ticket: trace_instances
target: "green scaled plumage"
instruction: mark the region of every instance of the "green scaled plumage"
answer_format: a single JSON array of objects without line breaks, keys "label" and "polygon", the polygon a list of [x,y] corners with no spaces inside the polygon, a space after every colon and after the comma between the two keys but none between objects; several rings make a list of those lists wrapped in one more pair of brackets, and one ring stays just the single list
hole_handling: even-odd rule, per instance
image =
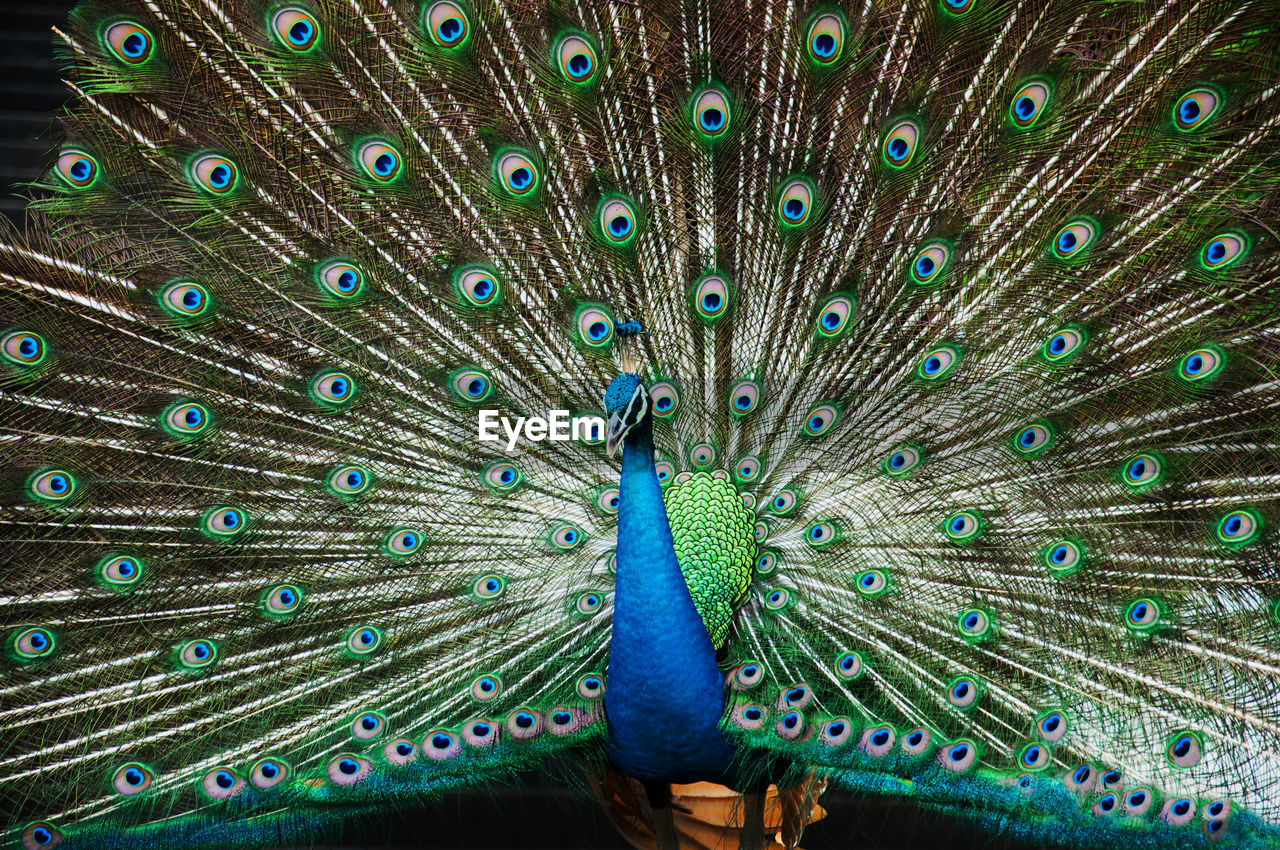
[{"label": "green scaled plumage", "polygon": [[622,321],[639,320],[634,356],[650,394],[657,463],[679,559],[726,670],[725,732],[745,751],[776,756],[771,777],[784,786],[808,771],[851,793],[894,796],[1026,841],[1088,847],[1268,847],[1280,842],[1280,272],[1280,7],[1270,0],[1094,3],[933,0],[799,5],[773,0],[536,3],[368,0],[277,3],[87,2],[56,35],[71,95],[24,233],[0,232],[1,639],[0,780],[6,841],[18,847],[279,846],[332,834],[344,818],[564,761],[600,765],[617,533],[618,467],[589,426],[560,441],[484,431],[484,417],[599,416]]}]

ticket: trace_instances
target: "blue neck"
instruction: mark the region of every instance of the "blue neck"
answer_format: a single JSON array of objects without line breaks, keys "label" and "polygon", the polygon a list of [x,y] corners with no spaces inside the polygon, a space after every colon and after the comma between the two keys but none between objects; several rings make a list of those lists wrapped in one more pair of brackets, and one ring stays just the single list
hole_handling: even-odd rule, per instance
[{"label": "blue neck", "polygon": [[646,420],[633,429],[624,442],[619,507],[616,585],[605,702],[608,721],[610,758],[622,771],[641,779],[679,782],[724,779],[734,752],[718,729],[723,707],[724,676],[717,668],[714,648],[691,597],[678,563],[655,467],[651,426]]}]

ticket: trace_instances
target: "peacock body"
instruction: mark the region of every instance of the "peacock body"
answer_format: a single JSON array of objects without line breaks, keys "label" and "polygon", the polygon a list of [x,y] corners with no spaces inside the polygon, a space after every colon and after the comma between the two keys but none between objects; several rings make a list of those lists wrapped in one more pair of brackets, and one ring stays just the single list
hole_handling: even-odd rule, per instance
[{"label": "peacock body", "polygon": [[[571,759],[596,778],[607,806],[636,806],[652,847],[693,841],[672,817],[669,784],[711,780],[742,796],[725,834],[761,847],[765,822],[792,848],[824,781],[854,794],[896,796],[1016,839],[1078,847],[1280,846],[1280,316],[1276,233],[1280,128],[1280,8],[1273,3],[944,0],[811,4],[783,0],[623,2],[91,0],[56,35],[73,96],[24,231],[0,238],[0,429],[5,475],[0,780],[10,844],[26,848],[276,846],[328,836],[346,819]],[[607,431],[507,445],[477,439],[478,416],[491,409],[515,416],[601,416]]]}]

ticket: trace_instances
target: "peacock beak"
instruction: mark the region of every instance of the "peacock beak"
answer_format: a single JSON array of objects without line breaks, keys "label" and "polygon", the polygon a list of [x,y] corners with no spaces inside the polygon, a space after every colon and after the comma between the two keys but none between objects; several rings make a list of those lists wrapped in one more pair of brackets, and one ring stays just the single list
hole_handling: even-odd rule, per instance
[{"label": "peacock beak", "polygon": [[606,448],[609,457],[615,457],[629,429],[629,425],[624,420],[623,415],[619,412],[615,412],[610,415],[607,425]]}]

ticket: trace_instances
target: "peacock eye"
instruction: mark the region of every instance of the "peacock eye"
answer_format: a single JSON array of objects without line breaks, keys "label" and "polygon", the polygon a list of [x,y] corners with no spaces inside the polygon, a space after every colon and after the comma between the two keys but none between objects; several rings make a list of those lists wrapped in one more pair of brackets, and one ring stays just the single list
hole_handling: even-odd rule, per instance
[{"label": "peacock eye", "polygon": [[1013,97],[1010,103],[1009,117],[1015,129],[1027,129],[1036,124],[1043,114],[1050,99],[1052,92],[1050,84],[1043,80],[1033,80],[1024,84]]},{"label": "peacock eye", "polygon": [[948,13],[958,17],[965,14],[970,11],[977,0],[940,0],[941,7]]},{"label": "peacock eye", "polygon": [[955,542],[965,542],[973,539],[982,531],[981,517],[977,512],[965,511],[956,514],[948,518],[944,526],[944,530],[948,538]]},{"label": "peacock eye", "polygon": [[483,718],[476,718],[463,723],[461,729],[462,742],[469,746],[479,748],[489,747],[497,741],[497,728],[494,724]]},{"label": "peacock eye", "polygon": [[287,49],[297,52],[305,52],[314,47],[318,42],[320,34],[319,24],[314,16],[300,6],[284,6],[271,15],[270,24],[271,31],[279,43]]},{"label": "peacock eye", "polygon": [[1262,531],[1262,521],[1260,516],[1251,509],[1241,509],[1227,514],[1218,521],[1216,528],[1216,535],[1219,541],[1233,546],[1246,544],[1256,539]]},{"label": "peacock eye", "polygon": [[774,513],[784,517],[793,511],[798,502],[798,497],[795,491],[789,488],[779,491],[770,501],[770,507]]},{"label": "peacock eye", "polygon": [[747,730],[755,730],[763,728],[768,716],[768,711],[761,706],[747,704],[736,706],[730,714],[730,720],[735,726]]},{"label": "peacock eye", "polygon": [[977,755],[977,748],[971,741],[961,740],[939,751],[938,759],[939,763],[944,769],[958,773],[963,773],[968,771],[976,761]]},{"label": "peacock eye", "polygon": [[196,670],[206,668],[212,664],[217,659],[218,653],[217,645],[208,639],[195,639],[180,645],[177,649],[179,663],[187,669]]},{"label": "peacock eye", "polygon": [[375,139],[366,141],[358,146],[355,157],[356,162],[367,176],[380,183],[392,182],[400,174],[402,166],[402,157],[397,149],[385,141]]},{"label": "peacock eye", "polygon": [[813,547],[822,547],[828,545],[836,539],[835,527],[830,522],[818,522],[811,525],[806,529],[805,536],[806,541]]},{"label": "peacock eye", "polygon": [[881,569],[868,569],[858,574],[855,579],[855,588],[861,594],[868,597],[875,597],[881,595],[889,589],[888,575]]},{"label": "peacock eye", "polygon": [[950,263],[952,252],[951,246],[944,241],[933,241],[925,245],[913,258],[910,269],[910,279],[912,283],[921,286],[931,286],[940,282]]},{"label": "peacock eye", "polygon": [[1224,269],[1235,263],[1245,255],[1249,246],[1249,240],[1244,234],[1237,232],[1224,232],[1213,237],[1207,242],[1201,252],[1200,258],[1203,265],[1209,269],[1219,270]]},{"label": "peacock eye", "polygon": [[959,677],[948,686],[947,699],[950,704],[962,710],[970,709],[975,705],[980,695],[980,689],[975,680],[968,677]]},{"label": "peacock eye", "polygon": [[761,462],[756,456],[750,455],[745,455],[738,459],[735,469],[735,475],[739,481],[745,482],[754,480],[758,476],[761,466]]},{"label": "peacock eye", "polygon": [[768,525],[762,521],[758,521],[753,527],[753,536],[758,544],[762,544],[768,539],[769,533]]},{"label": "peacock eye", "polygon": [[817,16],[810,25],[807,35],[806,44],[809,56],[815,62],[820,65],[829,65],[835,62],[841,57],[844,46],[844,23],[841,17],[832,13],[825,13]]},{"label": "peacock eye", "polygon": [[852,298],[846,295],[835,295],[828,299],[818,312],[817,329],[820,335],[824,337],[834,337],[839,335],[849,326],[849,322],[854,310],[854,302]]},{"label": "peacock eye", "polygon": [[1019,764],[1022,769],[1032,771],[1038,771],[1048,766],[1050,753],[1047,747],[1038,743],[1029,743],[1023,747],[1019,755]]},{"label": "peacock eye", "polygon": [[209,771],[203,779],[201,785],[202,789],[209,797],[219,800],[230,799],[245,790],[246,784],[245,779],[225,765]]},{"label": "peacock eye", "polygon": [[1066,327],[1057,331],[1048,338],[1042,347],[1041,351],[1046,360],[1052,363],[1062,362],[1079,352],[1087,340],[1087,335],[1083,330],[1073,327]]},{"label": "peacock eye", "polygon": [[206,312],[210,304],[210,300],[207,290],[199,284],[191,281],[178,280],[170,283],[161,291],[159,299],[161,306],[171,314],[180,318],[196,317]]},{"label": "peacock eye", "polygon": [[541,712],[529,709],[520,709],[509,715],[506,726],[508,732],[518,740],[528,740],[537,736],[542,732],[543,720]]},{"label": "peacock eye", "polygon": [[125,796],[133,796],[148,790],[154,782],[155,776],[152,770],[143,764],[132,762],[124,765],[117,769],[113,776],[113,786],[118,793]]},{"label": "peacock eye", "polygon": [[141,579],[144,569],[143,563],[140,559],[127,555],[111,555],[102,560],[97,569],[97,573],[106,584],[118,590],[125,590],[135,586]]},{"label": "peacock eye", "polygon": [[1220,93],[1210,87],[1199,87],[1184,94],[1174,105],[1172,115],[1174,126],[1180,131],[1189,132],[1201,127],[1212,118],[1216,116],[1221,107],[1223,98]]},{"label": "peacock eye", "polygon": [[730,287],[728,281],[720,274],[708,274],[700,278],[693,286],[691,296],[696,314],[705,321],[712,322],[721,318],[727,313],[730,303]]},{"label": "peacock eye", "polygon": [[392,531],[385,540],[384,548],[387,553],[393,556],[403,556],[411,554],[419,548],[422,542],[422,535],[418,530],[411,528],[397,528]]},{"label": "peacock eye", "polygon": [[237,168],[229,159],[218,154],[205,154],[194,158],[189,167],[189,174],[193,183],[200,188],[212,194],[226,194],[236,187],[238,176]]},{"label": "peacock eye", "polygon": [[777,563],[777,555],[771,552],[765,552],[758,557],[755,567],[757,574],[762,575],[769,575],[776,569]]},{"label": "peacock eye", "polygon": [[808,413],[802,431],[808,436],[820,436],[831,430],[839,420],[839,411],[834,405],[825,404],[816,407]]},{"label": "peacock eye", "polygon": [[1083,764],[1078,766],[1064,777],[1064,783],[1068,789],[1079,794],[1086,794],[1091,791],[1095,783],[1095,772],[1092,766],[1087,764]]},{"label": "peacock eye", "polygon": [[33,627],[18,631],[12,639],[11,645],[17,656],[25,662],[47,657],[53,653],[56,645],[56,636],[48,629],[41,627]]},{"label": "peacock eye", "polygon": [[66,184],[75,189],[89,188],[96,180],[99,174],[99,167],[97,162],[91,155],[78,150],[70,149],[62,151],[55,163],[55,172]]},{"label": "peacock eye", "polygon": [[776,589],[769,592],[765,597],[765,607],[770,610],[780,610],[786,606],[790,598],[789,592],[784,589]]},{"label": "peacock eye", "polygon": [[449,386],[455,396],[465,403],[477,403],[486,399],[492,393],[492,383],[487,375],[477,369],[467,368],[458,371],[451,376]]},{"label": "peacock eye", "polygon": [[557,526],[550,533],[548,539],[552,546],[563,551],[570,550],[580,545],[583,539],[583,534],[580,528],[572,524],[565,523]]},{"label": "peacock eye", "polygon": [[678,408],[680,399],[678,388],[672,381],[662,381],[654,384],[650,389],[650,397],[652,409],[655,416],[666,417],[673,415]]},{"label": "peacock eye", "polygon": [[961,351],[953,345],[941,345],[927,352],[917,366],[916,373],[920,378],[929,381],[939,380],[949,374],[961,360]]},{"label": "peacock eye", "polygon": [[47,347],[43,338],[38,334],[27,331],[11,331],[0,338],[0,355],[9,363],[15,366],[26,368],[36,366],[44,360],[47,354]]},{"label": "peacock eye", "polygon": [[1225,365],[1225,357],[1214,347],[1205,347],[1193,351],[1182,358],[1178,366],[1178,375],[1182,380],[1192,383],[1205,381],[1217,375]]},{"label": "peacock eye", "polygon": [[630,242],[635,233],[636,225],[636,217],[634,205],[629,199],[619,196],[605,199],[600,205],[598,219],[600,229],[610,243],[620,246]]},{"label": "peacock eye", "polygon": [[353,721],[351,728],[352,734],[357,740],[370,740],[381,736],[385,732],[386,720],[382,715],[376,712],[364,712]]},{"label": "peacock eye", "polygon": [[1053,573],[1060,576],[1069,574],[1077,570],[1084,561],[1084,553],[1080,546],[1071,540],[1061,540],[1047,547],[1044,553],[1044,561],[1049,570]]},{"label": "peacock eye", "polygon": [[451,0],[439,0],[427,8],[424,14],[424,22],[429,35],[435,44],[444,48],[457,48],[465,42],[469,33],[469,20],[463,9]]},{"label": "peacock eye", "polygon": [[729,128],[733,116],[728,95],[719,87],[708,87],[694,96],[692,110],[694,126],[705,138],[714,139],[723,135]]},{"label": "peacock eye", "polygon": [[693,464],[700,468],[704,468],[715,462],[717,456],[714,447],[707,443],[703,443],[693,446],[690,450],[690,459]]},{"label": "peacock eye", "polygon": [[510,150],[499,155],[495,161],[495,172],[500,186],[510,194],[517,197],[524,197],[535,191],[539,185],[540,175],[538,169],[531,158],[522,151]]},{"label": "peacock eye", "polygon": [[778,204],[778,214],[783,225],[789,227],[795,227],[803,224],[809,218],[814,196],[814,186],[808,179],[797,177],[784,183],[780,192]]},{"label": "peacock eye", "polygon": [[1192,820],[1196,811],[1195,803],[1189,798],[1181,797],[1166,802],[1162,808],[1160,818],[1165,822],[1174,826],[1184,825]]},{"label": "peacock eye", "polygon": [[595,502],[596,509],[601,513],[607,515],[616,515],[619,509],[620,499],[619,489],[615,487],[603,489],[596,497]]},{"label": "peacock eye", "polygon": [[1098,234],[1098,228],[1096,223],[1089,219],[1080,218],[1070,222],[1059,230],[1052,241],[1052,252],[1055,257],[1063,260],[1080,258],[1095,240]]},{"label": "peacock eye", "polygon": [[1037,422],[1024,427],[1015,434],[1012,441],[1012,446],[1020,455],[1034,456],[1050,446],[1055,435],[1051,425],[1046,422]]},{"label": "peacock eye", "polygon": [[518,468],[508,462],[499,462],[488,467],[484,474],[486,484],[498,491],[508,491],[516,487],[522,479],[522,475]]},{"label": "peacock eye", "polygon": [[852,723],[848,718],[840,717],[826,722],[821,728],[819,736],[819,743],[824,746],[829,747],[841,746],[847,742],[852,734],[853,728]]},{"label": "peacock eye", "polygon": [[355,465],[343,465],[331,470],[326,482],[330,491],[339,496],[346,496],[355,495],[365,492],[370,486],[372,479],[367,470]]},{"label": "peacock eye", "polygon": [[348,632],[345,642],[347,650],[355,655],[367,655],[377,650],[382,642],[382,633],[380,629],[370,625],[363,625],[353,628]]},{"label": "peacock eye", "polygon": [[673,480],[675,473],[674,467],[670,462],[664,461],[660,461],[655,464],[656,474],[660,484],[664,486],[669,485]]},{"label": "peacock eye", "polygon": [[332,759],[329,763],[326,771],[329,779],[337,785],[346,786],[352,786],[362,781],[368,777],[372,769],[369,761],[353,754],[341,754]]},{"label": "peacock eye", "polygon": [[922,132],[922,125],[916,119],[904,118],[894,124],[886,135],[882,147],[883,160],[892,168],[901,169],[910,164],[915,155],[918,141]]},{"label": "peacock eye", "polygon": [[753,688],[762,681],[764,674],[763,666],[753,661],[748,661],[737,668],[734,673],[733,679],[736,686],[740,689],[746,689]]},{"label": "peacock eye", "polygon": [[406,738],[401,738],[388,743],[383,749],[384,756],[392,765],[402,766],[416,761],[418,754],[418,748],[412,741]]},{"label": "peacock eye", "polygon": [[1122,469],[1122,476],[1125,484],[1136,490],[1144,489],[1158,482],[1162,476],[1163,468],[1163,461],[1158,454],[1148,452],[1131,457],[1124,462]]},{"label": "peacock eye", "polygon": [[203,530],[214,537],[223,538],[230,538],[242,533],[247,526],[248,520],[247,514],[242,509],[226,506],[219,506],[213,508],[206,513],[203,523]]},{"label": "peacock eye", "polygon": [[49,469],[34,474],[28,482],[27,490],[30,495],[41,501],[55,503],[66,501],[74,494],[78,486],[76,478],[68,471],[61,469]]},{"label": "peacock eye", "polygon": [[883,470],[891,476],[900,477],[906,475],[919,466],[923,459],[923,452],[915,446],[903,446],[890,453],[882,463]]},{"label": "peacock eye", "polygon": [[339,259],[323,264],[316,269],[315,278],[322,291],[331,296],[345,300],[359,295],[364,288],[365,276],[359,268],[348,261]]},{"label": "peacock eye", "polygon": [[1107,793],[1100,796],[1094,806],[1094,811],[1095,815],[1100,816],[1110,815],[1115,811],[1119,804],[1117,796],[1113,793]]},{"label": "peacock eye", "polygon": [[980,639],[988,635],[992,628],[991,619],[987,613],[979,609],[970,609],[961,612],[957,618],[957,626],[962,636],[968,639]]},{"label": "peacock eye", "polygon": [[1123,777],[1120,771],[1113,769],[1106,772],[1100,777],[1100,781],[1103,787],[1117,787],[1121,784]]},{"label": "peacock eye", "polygon": [[20,842],[24,850],[49,850],[62,842],[63,834],[58,829],[48,822],[39,821],[31,824],[21,833]]},{"label": "peacock eye", "polygon": [[612,316],[602,308],[590,306],[585,306],[579,309],[575,320],[575,324],[580,339],[589,346],[599,348],[607,345],[612,341],[615,331],[615,322]]},{"label": "peacock eye", "polygon": [[562,37],[556,47],[555,53],[558,59],[558,66],[565,79],[572,83],[581,84],[589,83],[594,78],[598,62],[597,52],[588,39],[583,34],[571,33]]},{"label": "peacock eye", "polygon": [[896,731],[889,725],[878,725],[865,729],[859,743],[859,748],[868,755],[874,758],[882,758],[888,755],[892,750],[896,741]]},{"label": "peacock eye", "polygon": [[475,596],[483,600],[490,600],[498,597],[505,591],[506,579],[494,574],[486,574],[476,579],[472,585],[472,590]]},{"label": "peacock eye", "polygon": [[1159,625],[1160,609],[1158,603],[1151,599],[1143,598],[1131,602],[1127,607],[1125,613],[1125,623],[1131,630],[1141,633],[1150,631]]},{"label": "peacock eye", "polygon": [[1154,797],[1153,793],[1144,788],[1139,788],[1131,791],[1123,797],[1123,814],[1132,817],[1138,817],[1146,814],[1152,804]]},{"label": "peacock eye", "polygon": [[210,423],[210,419],[207,409],[198,403],[189,402],[173,405],[164,412],[161,422],[169,433],[179,437],[188,437],[197,435],[205,431]]},{"label": "peacock eye", "polygon": [[490,675],[485,675],[478,678],[472,683],[471,692],[474,699],[481,701],[489,701],[496,697],[502,690],[502,684],[498,677]]},{"label": "peacock eye", "polygon": [[594,674],[589,674],[580,678],[578,682],[577,689],[578,693],[584,698],[593,700],[602,697],[604,693],[604,683],[602,678]]},{"label": "peacock eye", "polygon": [[288,764],[279,758],[269,757],[260,760],[254,764],[250,772],[249,781],[256,787],[263,790],[273,788],[286,780],[291,772]]},{"label": "peacock eye", "polygon": [[760,392],[760,384],[752,380],[740,380],[732,386],[729,393],[730,411],[737,416],[743,416],[755,410],[759,400]]},{"label": "peacock eye", "polygon": [[909,756],[919,756],[928,752],[932,742],[932,734],[927,728],[914,728],[901,737],[901,750]]},{"label": "peacock eye", "polygon": [[114,56],[119,60],[129,65],[139,65],[148,61],[153,53],[154,41],[150,32],[139,24],[126,20],[109,24],[103,32],[104,42]]},{"label": "peacock eye", "polygon": [[792,741],[797,740],[804,731],[805,725],[803,716],[797,711],[788,711],[782,715],[775,726],[775,730],[781,739]]},{"label": "peacock eye", "polygon": [[455,287],[468,304],[478,307],[488,307],[498,302],[501,288],[496,274],[485,268],[477,266],[470,266],[458,270],[454,275]]},{"label": "peacock eye", "polygon": [[1200,736],[1194,732],[1182,732],[1172,738],[1169,743],[1166,752],[1168,760],[1173,766],[1183,768],[1192,767],[1200,761],[1203,750],[1203,742]]},{"label": "peacock eye", "polygon": [[354,397],[356,386],[352,378],[345,373],[337,371],[324,371],[317,375],[311,382],[311,391],[314,398],[328,405],[337,406],[345,404]]},{"label": "peacock eye", "polygon": [[599,611],[603,604],[603,597],[598,592],[589,592],[579,595],[575,603],[575,610],[579,613],[587,615],[592,615]]},{"label": "peacock eye", "polygon": [[303,597],[303,593],[297,586],[289,584],[282,584],[268,589],[262,600],[263,612],[270,616],[284,617],[294,614],[299,610]]}]

